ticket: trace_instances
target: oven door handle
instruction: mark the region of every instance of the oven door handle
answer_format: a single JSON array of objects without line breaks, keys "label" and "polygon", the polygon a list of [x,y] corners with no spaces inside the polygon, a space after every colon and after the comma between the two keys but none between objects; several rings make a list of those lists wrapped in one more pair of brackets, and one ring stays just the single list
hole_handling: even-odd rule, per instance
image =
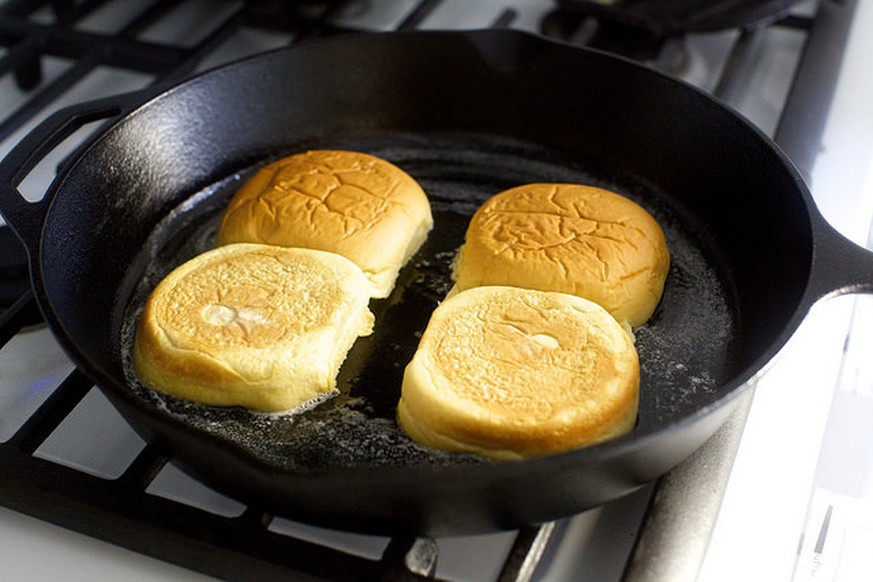
[{"label": "oven door handle", "polygon": [[[45,217],[52,202],[56,190],[53,185],[37,200],[28,199],[19,189],[22,182],[36,166],[68,138],[84,126],[103,120],[111,123],[125,116],[148,100],[164,91],[164,87],[149,87],[144,89],[69,106],[52,113],[21,139],[0,163],[0,213],[22,241],[29,251],[35,250]],[[64,161],[59,168],[55,181],[64,175],[64,166],[73,161],[102,132],[96,127],[91,138],[86,138]]]}]

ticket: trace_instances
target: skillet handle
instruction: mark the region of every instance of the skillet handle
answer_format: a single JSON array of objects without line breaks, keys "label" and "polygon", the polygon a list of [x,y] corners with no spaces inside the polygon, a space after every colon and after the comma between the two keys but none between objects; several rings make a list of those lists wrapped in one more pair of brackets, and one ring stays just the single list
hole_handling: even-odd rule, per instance
[{"label": "skillet handle", "polygon": [[816,223],[816,227],[812,274],[807,292],[814,300],[829,296],[851,293],[873,293],[873,252],[855,243],[840,233],[819,215]]},{"label": "skillet handle", "polygon": [[[40,200],[30,201],[17,189],[33,168],[65,140],[85,125],[102,120],[118,119],[160,92],[155,86],[146,89],[70,106],[56,111],[41,122],[17,144],[0,163],[0,211],[6,221],[22,241],[29,252],[36,249],[44,219],[54,196],[51,187]],[[79,149],[84,148],[92,139],[86,139]],[[68,160],[76,158],[74,153]],[[94,137],[100,134],[95,132]]]}]

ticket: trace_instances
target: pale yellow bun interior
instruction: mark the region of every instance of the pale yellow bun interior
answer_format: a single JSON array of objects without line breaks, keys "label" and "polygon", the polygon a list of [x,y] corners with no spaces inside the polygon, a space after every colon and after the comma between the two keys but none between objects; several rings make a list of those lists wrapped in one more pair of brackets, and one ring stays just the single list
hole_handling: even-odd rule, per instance
[{"label": "pale yellow bun interior", "polygon": [[369,309],[369,283],[359,268],[341,255],[309,249],[296,249],[254,244],[229,244],[204,253],[174,269],[150,294],[140,318],[134,345],[134,368],[141,382],[157,391],[205,404],[221,406],[237,405],[260,411],[275,412],[293,409],[335,389],[338,370],[356,339],[372,332],[374,318]]},{"label": "pale yellow bun interior", "polygon": [[360,152],[316,150],[285,157],[264,167],[245,183],[229,203],[217,234],[217,244],[250,242],[325,250],[341,254],[355,263],[364,271],[372,286],[371,297],[387,297],[393,288],[400,269],[422,245],[433,225],[431,210],[427,196],[417,182],[400,168],[380,158]]},{"label": "pale yellow bun interior", "polygon": [[639,364],[632,334],[600,306],[579,296],[511,287],[485,286],[453,294],[434,311],[415,354],[405,370],[397,413],[398,422],[406,433],[418,443],[431,448],[472,453],[499,459],[516,459],[562,451],[595,443],[627,432],[634,426],[638,408]]},{"label": "pale yellow bun interior", "polygon": [[625,197],[604,189],[584,185],[537,183],[509,189],[487,200],[472,217],[463,246],[455,264],[453,276],[460,291],[483,285],[507,285],[574,294],[591,300],[601,305],[617,319],[634,327],[642,325],[651,317],[662,296],[670,262],[670,258],[664,234],[657,221],[642,207]]}]

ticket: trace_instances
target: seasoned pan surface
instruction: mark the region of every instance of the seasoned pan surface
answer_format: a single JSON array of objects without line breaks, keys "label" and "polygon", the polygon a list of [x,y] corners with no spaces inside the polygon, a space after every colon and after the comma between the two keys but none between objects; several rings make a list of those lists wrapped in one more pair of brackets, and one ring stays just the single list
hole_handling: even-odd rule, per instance
[{"label": "seasoned pan surface", "polygon": [[641,363],[641,402],[637,433],[650,433],[687,415],[714,398],[731,371],[732,344],[737,338],[736,300],[729,271],[715,244],[691,215],[666,194],[598,162],[493,135],[428,133],[424,134],[367,134],[308,146],[366,151],[396,163],[419,181],[429,195],[436,223],[427,243],[402,272],[392,297],[372,302],[377,326],[373,336],[359,340],[342,368],[337,396],[300,413],[270,415],[191,404],[162,396],[142,387],[132,372],[129,360],[135,323],[148,291],[177,263],[211,247],[222,209],[248,172],[235,174],[197,193],[159,225],[146,248],[154,255],[136,263],[148,265],[146,273],[131,272],[130,279],[138,281],[126,311],[122,348],[128,381],[144,405],[157,407],[200,429],[239,444],[270,464],[287,469],[318,469],[348,466],[479,463],[473,456],[438,453],[415,445],[398,428],[394,420],[404,365],[410,360],[432,311],[451,287],[451,265],[471,215],[486,198],[512,186],[532,182],[563,182],[593,184],[614,189],[643,204],[661,223],[673,258],[663,301],[650,322],[635,331]]}]

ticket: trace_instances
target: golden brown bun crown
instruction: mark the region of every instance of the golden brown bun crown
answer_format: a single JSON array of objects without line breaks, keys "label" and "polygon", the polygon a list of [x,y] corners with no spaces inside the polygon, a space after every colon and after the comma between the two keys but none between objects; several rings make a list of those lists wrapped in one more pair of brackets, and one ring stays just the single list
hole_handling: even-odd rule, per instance
[{"label": "golden brown bun crown", "polygon": [[638,407],[639,365],[632,335],[597,304],[573,295],[518,288],[517,287],[480,287],[454,294],[435,310],[414,356],[405,371],[397,418],[404,431],[416,442],[432,448],[475,453],[496,458],[512,459],[566,450],[610,438],[630,430],[635,421]]},{"label": "golden brown bun crown", "polygon": [[353,261],[364,271],[373,286],[372,297],[387,297],[393,287],[399,270],[419,248],[433,224],[429,202],[424,192],[414,179],[398,167],[375,156],[357,152],[317,150],[286,157],[264,167],[243,185],[230,202],[218,231],[217,243],[253,242],[293,247],[313,248],[338,253]]},{"label": "golden brown bun crown", "polygon": [[635,327],[643,324],[651,317],[662,295],[670,261],[664,235],[657,221],[644,209],[629,199],[605,189],[573,184],[531,184],[504,191],[485,202],[473,216],[454,273],[459,290],[485,285],[509,285],[535,289],[569,293],[592,300],[605,308],[618,320]]},{"label": "golden brown bun crown", "polygon": [[261,411],[280,411],[292,409],[334,389],[337,371],[356,338],[371,333],[374,318],[369,309],[369,284],[357,265],[338,255],[320,251],[251,244],[233,244],[208,251],[179,266],[160,282],[148,299],[140,319],[134,346],[134,367],[142,383],[156,390],[201,403],[222,406],[238,405]]}]

